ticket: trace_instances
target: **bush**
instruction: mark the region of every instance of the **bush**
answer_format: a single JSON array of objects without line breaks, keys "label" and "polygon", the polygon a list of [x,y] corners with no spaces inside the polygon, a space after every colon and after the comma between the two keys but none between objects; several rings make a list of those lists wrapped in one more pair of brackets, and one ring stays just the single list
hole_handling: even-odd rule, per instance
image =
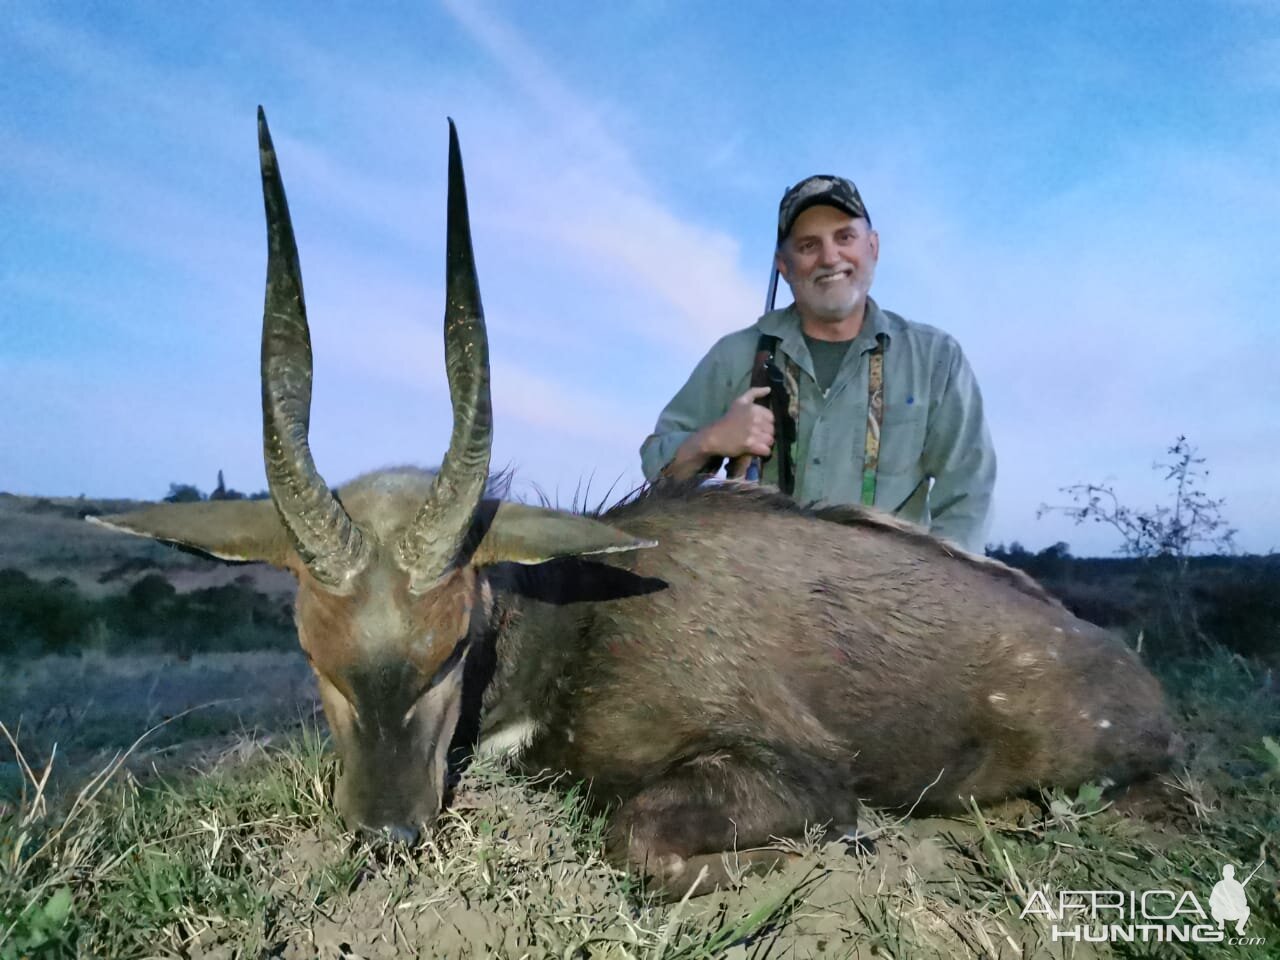
[{"label": "bush", "polygon": [[158,565],[155,560],[150,557],[130,557],[100,574],[97,579],[97,583],[104,584],[144,570],[155,569]]},{"label": "bush", "polygon": [[1230,649],[1246,655],[1265,655],[1280,652],[1280,563],[1258,563],[1217,578],[1197,588],[1197,601],[1203,610],[1200,621],[1207,634]]},{"label": "bush", "polygon": [[1141,509],[1124,504],[1111,486],[1089,483],[1061,488],[1074,501],[1069,505],[1040,505],[1038,517],[1051,512],[1063,513],[1078,523],[1093,522],[1113,528],[1123,539],[1118,552],[1144,562],[1157,600],[1144,626],[1168,653],[1185,653],[1210,641],[1198,618],[1190,574],[1192,557],[1200,548],[1233,553],[1235,531],[1220,513],[1225,500],[1212,498],[1201,488],[1209,474],[1204,459],[1183,435],[1165,452],[1170,460],[1153,464],[1171,486],[1169,503]]},{"label": "bush", "polygon": [[91,605],[81,597],[74,583],[63,576],[47,583],[33,579],[20,570],[9,568],[0,571],[0,654],[23,654],[35,646],[38,652],[60,652],[79,647],[85,637],[92,615]]},{"label": "bush", "polygon": [[151,572],[134,583],[127,591],[96,600],[84,597],[72,581],[61,578],[45,583],[17,569],[0,570],[0,656],[24,656],[78,652],[89,647],[110,652],[133,652],[151,647],[184,655],[204,651],[240,651],[254,649],[288,649],[297,644],[290,604],[260,593],[247,581],[180,594],[163,575]]},{"label": "bush", "polygon": [[205,495],[193,485],[171,483],[168,494],[163,498],[164,502],[173,503],[184,503],[199,502],[206,499]]},{"label": "bush", "polygon": [[233,488],[228,488],[225,484],[223,472],[219,469],[214,491],[206,496],[196,485],[171,483],[169,493],[163,500],[172,503],[181,503],[226,500],[263,500],[269,497],[268,491],[246,494]]}]

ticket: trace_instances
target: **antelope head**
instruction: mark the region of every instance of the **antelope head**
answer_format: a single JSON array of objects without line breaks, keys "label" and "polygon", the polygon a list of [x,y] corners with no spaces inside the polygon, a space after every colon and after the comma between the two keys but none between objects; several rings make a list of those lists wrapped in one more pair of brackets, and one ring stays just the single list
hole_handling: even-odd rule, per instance
[{"label": "antelope head", "polygon": [[446,269],[445,358],[454,420],[449,446],[437,473],[403,468],[365,476],[335,495],[318,472],[309,448],[312,355],[297,249],[273,143],[260,107],[258,133],[268,239],[268,265],[261,352],[264,461],[272,500],[157,505],[138,512],[94,519],[105,526],[177,544],[225,559],[264,561],[292,571],[298,582],[295,617],[300,641],[317,678],[322,703],[342,764],[335,801],[347,825],[410,840],[439,814],[443,800],[448,746],[457,726],[468,641],[492,605],[483,568],[499,562],[538,563],[561,557],[635,549],[651,545],[597,521],[549,510],[485,499],[492,442],[488,347],[472,248],[463,171],[456,131],[450,120]]}]

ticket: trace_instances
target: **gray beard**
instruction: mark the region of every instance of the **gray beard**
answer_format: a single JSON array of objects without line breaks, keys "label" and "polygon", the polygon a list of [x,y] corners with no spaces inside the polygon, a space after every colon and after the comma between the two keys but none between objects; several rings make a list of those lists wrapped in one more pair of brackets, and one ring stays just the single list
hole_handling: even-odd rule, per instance
[{"label": "gray beard", "polygon": [[[803,303],[803,313],[814,322],[834,324],[841,322],[860,309],[865,304],[867,297],[867,291],[859,291],[858,295],[849,297],[844,303],[832,305],[818,304],[807,302]],[[797,306],[801,305],[801,299],[796,296]],[[792,286],[793,297],[796,293],[796,287]]]},{"label": "gray beard", "polygon": [[806,312],[809,318],[816,322],[834,325],[840,323],[857,310],[860,302],[856,301],[852,306],[845,308],[819,308],[807,307]]}]

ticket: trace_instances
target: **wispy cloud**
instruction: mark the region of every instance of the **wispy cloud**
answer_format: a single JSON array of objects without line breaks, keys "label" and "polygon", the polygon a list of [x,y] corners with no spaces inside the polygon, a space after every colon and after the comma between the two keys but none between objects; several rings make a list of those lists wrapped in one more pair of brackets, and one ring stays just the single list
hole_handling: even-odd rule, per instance
[{"label": "wispy cloud", "polygon": [[[491,334],[498,462],[514,462],[527,482],[570,491],[583,475],[638,477],[637,447],[661,408],[711,342],[759,313],[771,210],[785,180],[817,169],[851,173],[862,185],[883,233],[876,295],[882,304],[956,335],[978,370],[1001,454],[996,537],[1107,550],[1105,536],[1032,518],[1062,483],[1112,476],[1138,502],[1159,492],[1148,464],[1181,431],[1203,446],[1232,515],[1264,548],[1280,538],[1264,477],[1274,473],[1276,417],[1273,224],[1280,215],[1273,3],[1226,4],[1201,71],[1174,70],[1150,37],[1195,50],[1201,40],[1169,19],[1116,10],[1105,37],[1079,27],[1079,15],[1041,18],[1015,4],[939,32],[880,8],[865,11],[865,43],[843,99],[797,96],[807,81],[775,53],[831,43],[798,21],[710,20],[692,8],[650,16],[595,7],[584,26],[509,5],[452,0],[440,7],[309,20],[251,5],[198,17],[159,7],[137,19],[20,11],[0,41],[1,326],[18,317],[22,350],[0,351],[0,400],[27,413],[0,426],[0,483],[46,492],[155,492],[217,469],[260,471],[255,354],[265,259],[252,110],[263,101],[273,125],[298,234],[315,342],[314,446],[325,474],[336,481],[385,462],[433,462],[448,441],[449,416],[441,353],[445,115],[458,119],[467,166],[475,241]],[[663,77],[645,92],[634,81],[660,69]],[[1034,54],[1007,40],[1032,36]],[[615,26],[644,30],[646,46]]]},{"label": "wispy cloud", "polygon": [[[1268,372],[1280,343],[1280,331],[1265,320],[1256,282],[1270,254],[1260,248],[1241,250],[1241,230],[1261,236],[1278,198],[1275,184],[1260,177],[1256,159],[1206,147],[1144,151],[1135,145],[1133,156],[1114,167],[1111,176],[1083,182],[1041,200],[1027,218],[1031,226],[987,231],[934,200],[896,205],[895,229],[913,243],[882,248],[901,289],[909,283],[908,310],[921,320],[935,318],[963,343],[979,374],[1002,462],[993,539],[1059,538],[1105,551],[1106,530],[1075,527],[1061,518],[1033,521],[1039,503],[1060,501],[1059,487],[1078,482],[1114,482],[1128,503],[1142,507],[1162,500],[1167,493],[1161,475],[1149,466],[1178,435],[1187,434],[1215,468],[1212,490],[1228,499],[1228,517],[1252,514],[1257,490],[1251,478],[1260,460],[1276,461],[1249,410],[1280,408],[1280,388]],[[1254,513],[1243,542],[1261,550],[1280,535],[1275,523]]]},{"label": "wispy cloud", "polygon": [[639,333],[654,342],[705,346],[710,339],[750,322],[759,312],[757,284],[742,272],[739,243],[726,233],[680,216],[656,196],[624,145],[614,138],[599,106],[572,91],[521,35],[482,5],[449,1],[446,8],[539,111],[538,128],[545,128],[556,142],[553,150],[520,152],[524,162],[509,167],[506,198],[526,221],[540,225],[547,238],[574,255],[587,258],[661,300],[670,310],[665,316],[649,317]]},{"label": "wispy cloud", "polygon": [[604,120],[601,108],[587,98],[577,95],[554,71],[532,45],[511,26],[481,3],[470,3],[463,0],[443,0],[443,6],[509,78],[529,105],[538,109],[541,121],[553,127],[568,156],[582,157],[593,165],[610,172],[615,182],[630,184],[634,188],[643,189],[644,178],[635,167],[627,150],[615,140]]}]

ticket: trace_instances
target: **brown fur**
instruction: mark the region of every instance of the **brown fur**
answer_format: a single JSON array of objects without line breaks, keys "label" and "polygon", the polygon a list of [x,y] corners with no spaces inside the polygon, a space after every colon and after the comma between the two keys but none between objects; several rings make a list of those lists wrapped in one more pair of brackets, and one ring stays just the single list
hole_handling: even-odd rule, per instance
[{"label": "brown fur", "polygon": [[494,575],[504,627],[496,639],[497,668],[485,703],[506,723],[514,700],[538,729],[523,758],[526,767],[566,769],[594,782],[594,797],[618,804],[613,830],[615,855],[679,886],[687,858],[802,832],[806,823],[853,820],[859,802],[923,810],[957,809],[970,796],[989,801],[1044,784],[1072,787],[1091,778],[1126,782],[1165,764],[1172,731],[1159,686],[1133,654],[1100,629],[1077,619],[1025,576],[993,561],[975,557],[896,520],[859,508],[806,509],[775,493],[744,486],[698,487],[672,484],[652,488],[600,517],[621,530],[658,541],[659,547],[609,560],[614,578],[580,604],[573,587],[605,576],[601,565],[577,561]]},{"label": "brown fur", "polygon": [[[419,595],[387,552],[434,482],[430,472],[400,469],[368,475],[340,490],[340,500],[373,544],[370,566],[336,590],[316,582],[294,556],[273,559],[297,573],[299,637],[313,663],[344,766],[337,802],[350,823],[410,835],[441,808],[444,751],[468,696],[483,704],[482,733],[524,739],[519,762],[527,769],[556,768],[593,782],[592,797],[612,807],[610,853],[678,896],[705,865],[713,882],[725,880],[718,853],[753,848],[821,822],[852,823],[861,801],[900,809],[955,810],[970,796],[989,801],[1049,783],[1069,788],[1087,780],[1131,781],[1164,765],[1172,732],[1159,686],[1131,652],[1100,629],[1077,619],[1022,573],[956,548],[910,525],[860,507],[804,507],[773,491],[750,486],[665,483],[640,491],[590,522],[550,512],[516,517],[511,527],[495,500],[481,503],[467,549],[480,566],[461,565]],[[217,517],[204,509],[196,518],[201,542],[183,536],[180,507],[105,520],[107,524],[219,552]],[[225,514],[239,555],[279,551],[279,521],[268,512]],[[553,543],[562,527],[591,543],[546,563],[501,562],[509,546],[516,559],[535,555],[543,522]],[[593,559],[571,554],[613,548],[619,542],[657,546]],[[746,859],[757,868],[776,863],[778,854],[758,851]]]}]

